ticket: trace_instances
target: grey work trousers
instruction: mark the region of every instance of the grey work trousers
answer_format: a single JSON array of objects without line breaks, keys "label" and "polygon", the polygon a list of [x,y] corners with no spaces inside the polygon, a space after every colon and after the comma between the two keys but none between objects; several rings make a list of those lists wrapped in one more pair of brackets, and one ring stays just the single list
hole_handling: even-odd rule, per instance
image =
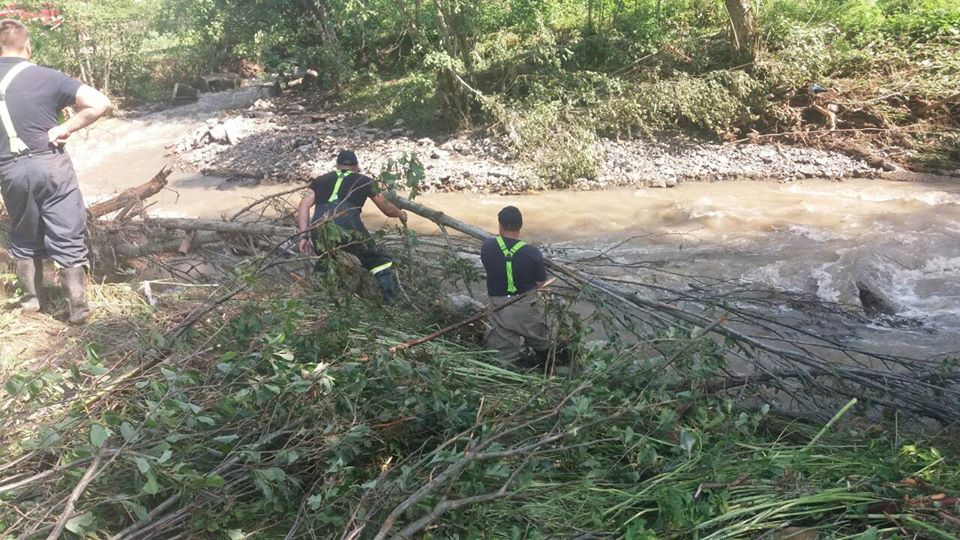
[{"label": "grey work trousers", "polygon": [[0,163],[0,192],[10,217],[10,252],[13,257],[23,259],[49,256],[59,265],[66,268],[88,264],[88,250],[85,239],[86,217],[87,213],[72,162],[65,151],[24,156]]},{"label": "grey work trousers", "polygon": [[[536,351],[542,351],[550,348],[550,330],[545,321],[544,307],[537,296],[530,296],[491,314],[488,320],[491,326],[486,337],[486,348],[497,350],[504,360],[514,362],[525,356],[524,345],[528,346]],[[514,299],[511,297],[490,297],[491,303],[495,308]]]}]

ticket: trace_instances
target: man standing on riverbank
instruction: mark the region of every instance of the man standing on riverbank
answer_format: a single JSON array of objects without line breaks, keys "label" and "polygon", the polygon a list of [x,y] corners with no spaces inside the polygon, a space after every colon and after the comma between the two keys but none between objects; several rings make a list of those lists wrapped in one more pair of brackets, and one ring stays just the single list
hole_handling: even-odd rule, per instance
[{"label": "man standing on riverbank", "polygon": [[[486,272],[488,295],[494,307],[498,307],[543,284],[547,280],[543,256],[538,249],[519,240],[523,222],[520,210],[513,206],[507,206],[498,213],[499,235],[485,240],[481,248],[481,259]],[[550,346],[549,329],[545,321],[543,309],[537,296],[530,296],[492,313],[489,320],[492,327],[487,336],[487,347],[498,351],[504,360],[516,362],[522,367],[530,368],[545,364]],[[533,354],[525,354],[524,345],[533,349]]]},{"label": "man standing on riverbank", "polygon": [[[89,125],[102,116],[111,105],[109,99],[98,91],[56,70],[34,65],[29,62],[32,52],[28,29],[18,21],[7,19],[0,21],[0,184],[4,203],[10,216],[10,252],[16,261],[16,271],[23,293],[20,305],[25,312],[40,311],[39,292],[42,285],[42,258],[50,256],[60,269],[61,282],[68,299],[69,321],[74,324],[84,323],[92,312],[85,293],[88,250],[85,239],[86,210],[72,163],[63,146],[72,133]],[[75,107],[75,114],[63,124],[58,124],[58,113],[67,106]]]},{"label": "man standing on riverbank", "polygon": [[[374,180],[360,173],[357,156],[351,151],[341,151],[336,159],[336,170],[314,179],[310,185],[311,192],[301,202],[298,209],[298,229],[304,235],[299,244],[300,253],[310,253],[311,247],[318,255],[325,256],[320,245],[321,231],[311,227],[326,219],[337,225],[345,235],[337,241],[337,247],[356,256],[363,267],[373,275],[381,291],[385,304],[391,304],[395,301],[396,291],[391,258],[376,246],[361,219],[361,210],[367,199],[371,199],[385,216],[399,218],[404,225],[407,221],[407,214],[388,201],[382,193],[377,192]],[[310,209],[315,208],[311,219]]]}]

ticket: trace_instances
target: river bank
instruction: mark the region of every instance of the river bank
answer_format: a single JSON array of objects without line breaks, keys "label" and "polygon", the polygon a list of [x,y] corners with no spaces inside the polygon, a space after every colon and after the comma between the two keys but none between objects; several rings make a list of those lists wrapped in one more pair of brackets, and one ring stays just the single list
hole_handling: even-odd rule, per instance
[{"label": "river bank", "polygon": [[[329,169],[340,146],[356,144],[366,171],[378,171],[389,157],[415,148],[427,167],[423,202],[477,226],[494,231],[496,210],[511,203],[523,208],[531,241],[561,249],[604,251],[618,244],[618,261],[632,263],[638,261],[674,270],[677,276],[695,276],[805,294],[854,312],[860,308],[858,281],[886,295],[899,316],[923,322],[923,329],[862,328],[855,337],[878,348],[894,347],[905,354],[926,356],[954,350],[950,336],[960,325],[955,284],[960,256],[953,239],[960,228],[960,188],[950,181],[893,182],[843,176],[872,174],[861,161],[844,156],[794,147],[695,144],[689,141],[664,143],[608,142],[635,157],[643,154],[638,148],[656,148],[657,157],[612,159],[610,167],[632,166],[635,176],[658,171],[659,185],[679,185],[671,190],[607,185],[607,189],[523,192],[512,182],[523,163],[483,149],[496,143],[466,136],[445,141],[419,138],[401,126],[387,132],[358,124],[346,113],[310,111],[302,97],[270,99],[259,88],[203,95],[198,103],[122,119],[112,118],[81,134],[70,145],[89,203],[142,183],[172,159],[180,164],[165,190],[150,200],[149,216],[215,218],[230,215],[253,200],[291,187]],[[693,183],[694,179],[709,180],[754,163],[756,176],[793,182],[749,182],[750,173],[721,182]],[[675,183],[664,176],[672,166],[675,175],[700,169],[723,170],[710,178],[689,174]],[[412,217],[410,227],[421,233],[436,233],[435,224]],[[386,223],[369,208],[364,217],[373,229]],[[805,178],[804,165],[810,174],[833,170],[834,177]],[[235,145],[210,140],[210,132],[232,139]]]},{"label": "river bank", "polygon": [[841,179],[878,177],[882,172],[859,158],[835,152],[797,146],[754,144],[712,143],[680,135],[662,136],[658,139],[602,140],[597,151],[602,164],[598,178],[580,178],[571,185],[560,186],[550,178],[539,178],[525,155],[520,155],[502,138],[483,133],[468,133],[442,138],[421,137],[399,122],[390,130],[365,124],[362,115],[339,111],[330,104],[314,103],[307,96],[289,95],[280,97],[260,97],[246,107],[210,114],[201,124],[179,138],[168,150],[181,166],[202,175],[225,178],[244,186],[266,183],[304,182],[328,169],[338,150],[351,147],[361,156],[363,169],[374,172],[391,157],[413,153],[423,161],[427,174],[421,190],[438,192],[511,193],[562,187],[588,191],[613,187],[671,187],[683,182],[740,179],[787,181],[809,178]]}]

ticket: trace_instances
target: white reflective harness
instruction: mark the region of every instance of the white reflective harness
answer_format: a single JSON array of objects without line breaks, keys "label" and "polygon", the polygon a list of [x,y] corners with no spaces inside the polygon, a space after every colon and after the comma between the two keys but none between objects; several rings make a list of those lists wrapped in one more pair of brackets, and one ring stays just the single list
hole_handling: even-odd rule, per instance
[{"label": "white reflective harness", "polygon": [[16,76],[29,67],[33,65],[32,63],[25,61],[14,65],[0,81],[0,121],[10,141],[10,153],[16,156],[29,151],[29,148],[18,135],[10,115],[6,100],[6,93],[9,86]]}]

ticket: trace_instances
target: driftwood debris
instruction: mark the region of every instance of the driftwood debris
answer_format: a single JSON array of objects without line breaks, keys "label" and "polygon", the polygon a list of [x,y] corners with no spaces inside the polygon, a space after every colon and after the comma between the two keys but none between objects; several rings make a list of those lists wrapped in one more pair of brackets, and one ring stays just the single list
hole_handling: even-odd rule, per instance
[{"label": "driftwood debris", "polygon": [[158,193],[167,185],[169,177],[173,170],[165,166],[150,180],[144,184],[127,189],[115,197],[105,201],[95,204],[88,209],[89,215],[92,219],[97,219],[115,212],[124,210],[132,206],[136,205]]},{"label": "driftwood debris", "polygon": [[[755,379],[760,385],[781,392],[798,407],[818,412],[831,399],[855,396],[874,405],[885,406],[948,422],[960,421],[959,413],[942,405],[947,400],[960,401],[960,390],[951,381],[935,384],[938,363],[863,350],[771,318],[762,312],[750,311],[733,302],[724,304],[706,294],[669,289],[670,296],[681,300],[668,303],[640,293],[643,283],[629,282],[631,287],[620,285],[618,281],[569,264],[545,258],[547,268],[574,288],[602,298],[606,308],[619,311],[624,329],[636,332],[639,327],[662,328],[676,325],[691,328],[691,334],[732,343],[725,351],[760,374],[769,374],[777,370],[788,370],[790,375]],[[390,200],[399,207],[477,239],[484,239],[492,236],[482,229],[459,221],[443,213],[404,198],[393,196]],[[718,309],[724,312],[718,321],[709,316],[708,311]],[[664,292],[668,288],[653,284],[649,290]],[[655,340],[655,334],[637,335]],[[735,378],[744,379],[741,374],[730,374]]]},{"label": "driftwood debris", "polygon": [[281,236],[292,236],[296,234],[296,228],[257,223],[235,222],[216,220],[207,220],[184,218],[152,218],[144,221],[147,226],[157,226],[165,229],[191,231],[210,231],[254,235]]}]

